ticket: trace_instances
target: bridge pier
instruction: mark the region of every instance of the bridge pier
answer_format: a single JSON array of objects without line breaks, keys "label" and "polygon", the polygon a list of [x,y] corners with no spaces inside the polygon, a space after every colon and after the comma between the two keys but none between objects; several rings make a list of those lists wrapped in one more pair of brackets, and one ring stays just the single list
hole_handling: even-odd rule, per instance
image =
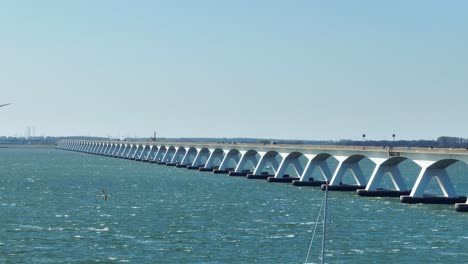
[{"label": "bridge pier", "polygon": [[123,158],[121,159],[125,158],[125,157],[130,149],[131,147],[130,145],[126,144],[125,144],[121,147],[121,151],[122,152],[118,153],[118,158]]},{"label": "bridge pier", "polygon": [[[327,180],[331,179],[332,175],[331,171],[327,162],[327,159],[332,156],[329,154],[319,154],[317,155],[313,155],[309,156],[309,160],[306,165],[305,169],[301,176],[299,180],[295,180],[291,183],[295,186],[320,186],[326,183]],[[311,177],[315,169],[319,170],[324,180],[316,180]]]},{"label": "bridge pier", "polygon": [[[377,158],[371,160],[377,164],[369,180],[365,189],[359,189],[356,191],[358,195],[362,196],[383,197],[399,197],[402,195],[409,195],[411,190],[407,186],[403,178],[400,170],[398,166],[401,162],[405,161],[407,159],[404,157],[392,157],[388,159]],[[379,185],[387,173],[389,175],[395,188],[394,190],[380,188]]]},{"label": "bridge pier", "polygon": [[127,159],[132,160],[134,160],[134,157],[139,147],[139,145],[133,145],[133,146],[130,151],[127,157]]},{"label": "bridge pier", "polygon": [[[237,166],[239,162],[241,153],[237,150],[231,150],[227,152],[220,164],[218,169],[213,170],[213,173],[220,174],[229,174],[229,173],[234,171]],[[234,166],[231,165],[234,164]]]},{"label": "bridge pier", "polygon": [[[257,151],[251,150],[247,150],[241,157],[237,166],[234,171],[228,173],[229,176],[246,176],[249,174],[253,174],[253,172],[257,166],[259,162],[259,159],[260,155]],[[252,169],[247,169],[250,168]]]},{"label": "bridge pier", "polygon": [[162,146],[160,146],[153,160],[154,161],[149,161],[152,163],[156,163],[161,162],[167,151],[166,147]]},{"label": "bridge pier", "polygon": [[173,158],[176,151],[175,147],[171,146],[170,146],[165,153],[161,160],[158,164],[167,165],[165,164],[170,163]]},{"label": "bridge pier", "polygon": [[194,147],[190,147],[186,152],[180,164],[176,165],[177,168],[186,168],[190,165],[193,164],[194,159],[195,159],[198,152]]},{"label": "bridge pier", "polygon": [[[282,160],[282,158],[278,152],[274,151],[270,151],[262,155],[259,162],[257,167],[255,169],[253,174],[247,174],[247,179],[268,179],[268,177],[272,177],[275,176],[278,169],[279,165],[277,158],[277,156],[280,156]],[[272,170],[274,174],[269,174]]]},{"label": "bridge pier", "polygon": [[[340,156],[336,157],[339,163],[332,177],[328,186],[328,191],[355,191],[358,189],[362,189],[366,188],[366,180],[361,167],[359,163],[365,156],[357,154],[348,157]],[[348,170],[351,172],[357,184],[343,184],[342,180]],[[321,185],[321,190],[325,190],[326,188],[325,184]]]},{"label": "bridge pier", "polygon": [[186,152],[185,148],[181,147],[179,147],[173,156],[173,157],[169,164],[168,162],[166,165],[169,166],[175,166],[179,164],[180,164],[186,153]]},{"label": "bridge pier", "polygon": [[[293,152],[289,154],[285,153],[279,154],[286,157],[282,159],[280,166],[279,164],[279,166],[277,171],[273,177],[270,177],[266,180],[269,182],[277,182],[290,183],[295,180],[299,180],[300,178],[299,176],[304,172],[304,168],[301,164],[299,158],[304,156],[302,155],[304,154],[297,152]],[[297,174],[292,177],[288,174],[286,174],[287,171],[290,166],[293,166],[293,171]]]},{"label": "bridge pier", "polygon": [[[422,169],[410,194],[400,196],[400,201],[403,203],[417,203],[440,204],[446,204],[465,203],[467,198],[464,196],[458,196],[446,170],[446,168],[456,162],[458,160],[448,159],[436,161],[436,162],[418,161],[414,161],[421,165]],[[430,181],[435,178],[444,196],[427,195],[424,193]]]},{"label": "bridge pier", "polygon": [[202,167],[205,167],[207,161],[211,153],[212,152],[208,149],[206,148],[203,148],[199,149],[196,155],[192,164],[187,166],[187,169],[194,170],[199,170],[201,166]]},{"label": "bridge pier", "polygon": [[455,211],[460,212],[468,212],[468,200],[464,203],[456,203],[455,206]]},{"label": "bridge pier", "polygon": [[108,156],[112,156],[116,158],[120,158],[120,154],[122,153],[126,146],[123,144],[119,144],[117,145],[116,145],[112,153],[108,153],[111,154]]},{"label": "bridge pier", "polygon": [[142,152],[144,146],[142,145],[137,145],[135,150],[131,156],[131,157],[128,158],[131,160],[136,160],[137,158],[141,153],[141,150]]},{"label": "bridge pier", "polygon": [[208,158],[204,167],[199,169],[201,171],[209,171],[213,172],[215,170],[219,169],[221,163],[225,156],[225,154],[223,150],[219,148],[215,148],[217,149],[212,150]]},{"label": "bridge pier", "polygon": [[154,146],[151,146],[149,151],[147,155],[143,160],[145,162],[149,162],[149,163],[155,159],[156,154],[158,150],[158,147],[156,145],[152,145]]},{"label": "bridge pier", "polygon": [[88,150],[90,146],[90,143],[86,143],[84,147],[82,152],[87,153]]},{"label": "bridge pier", "polygon": [[145,161],[146,158],[148,154],[151,149],[152,148],[148,145],[144,145],[142,150],[138,156],[136,158],[137,161]]},{"label": "bridge pier", "polygon": [[101,154],[103,150],[106,146],[107,145],[103,143],[99,143],[96,149],[95,150],[94,154],[97,155],[103,155]]},{"label": "bridge pier", "polygon": [[115,150],[116,144],[109,144],[105,143],[107,144],[103,144],[98,150],[97,154],[102,156],[106,156],[106,153],[110,152]]},{"label": "bridge pier", "polygon": [[116,144],[116,147],[115,145],[114,149],[111,154],[111,157],[117,158],[121,148],[122,148],[122,144]]},{"label": "bridge pier", "polygon": [[90,153],[90,149],[92,148],[93,144],[94,143],[87,143],[85,148],[83,152],[86,153]]}]

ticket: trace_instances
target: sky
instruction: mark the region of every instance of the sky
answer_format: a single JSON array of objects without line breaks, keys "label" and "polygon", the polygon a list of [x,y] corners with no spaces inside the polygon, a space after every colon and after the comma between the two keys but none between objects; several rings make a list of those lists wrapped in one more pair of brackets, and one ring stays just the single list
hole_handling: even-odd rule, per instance
[{"label": "sky", "polygon": [[468,15],[468,1],[395,0],[385,1],[238,0],[234,1],[204,0],[130,1],[108,0],[0,1],[0,104],[13,103],[0,109],[0,136],[24,136],[27,127],[34,128],[36,135],[67,136],[150,137],[155,130],[160,137],[250,137],[280,139],[306,139],[319,140],[360,139],[363,133],[369,140],[390,140],[395,133],[397,139],[435,139],[440,136],[454,136],[468,138]]}]

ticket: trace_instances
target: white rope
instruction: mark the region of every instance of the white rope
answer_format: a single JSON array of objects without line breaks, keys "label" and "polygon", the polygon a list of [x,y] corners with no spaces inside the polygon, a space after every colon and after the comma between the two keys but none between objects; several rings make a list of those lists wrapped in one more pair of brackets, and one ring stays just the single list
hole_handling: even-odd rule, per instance
[{"label": "white rope", "polygon": [[325,195],[322,200],[322,202],[320,208],[315,224],[312,237],[310,241],[310,242],[306,258],[304,264],[308,263],[314,238],[315,236],[319,221],[320,218],[322,214],[322,210],[325,203]]}]

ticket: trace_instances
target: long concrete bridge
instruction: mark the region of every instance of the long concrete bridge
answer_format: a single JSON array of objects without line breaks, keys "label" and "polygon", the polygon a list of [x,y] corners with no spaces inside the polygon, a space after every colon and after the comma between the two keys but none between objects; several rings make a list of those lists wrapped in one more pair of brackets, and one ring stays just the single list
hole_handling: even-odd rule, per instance
[{"label": "long concrete bridge", "polygon": [[[194,169],[232,176],[243,176],[249,179],[265,179],[269,182],[286,182],[298,186],[319,186],[324,190],[326,182],[330,191],[353,191],[362,196],[399,196],[402,203],[422,203],[455,204],[456,211],[468,211],[468,202],[466,196],[458,195],[450,178],[447,168],[455,163],[463,163],[465,169],[468,162],[468,149],[385,148],[381,147],[358,147],[336,146],[237,144],[181,142],[153,142],[65,140],[58,143],[57,148],[67,150],[153,163],[162,164],[179,168]],[[399,165],[406,160],[411,160],[421,169],[413,186],[408,186]],[[426,188],[434,177],[443,194],[436,196],[425,194]],[[375,165],[371,175],[365,175],[361,161],[367,158]],[[381,184],[385,177],[390,177],[394,189],[383,189]],[[345,184],[341,181],[347,172],[352,173],[355,183],[351,184]],[[332,169],[329,160],[334,160],[337,164],[336,168]],[[321,177],[317,179],[312,178],[313,172]]]}]

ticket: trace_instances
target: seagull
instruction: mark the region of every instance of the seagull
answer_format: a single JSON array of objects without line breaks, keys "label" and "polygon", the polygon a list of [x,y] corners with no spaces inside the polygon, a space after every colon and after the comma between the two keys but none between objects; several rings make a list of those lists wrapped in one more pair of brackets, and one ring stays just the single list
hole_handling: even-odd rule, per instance
[{"label": "seagull", "polygon": [[0,105],[0,107],[6,106],[12,104],[10,103],[6,103],[8,104],[4,104]]}]

